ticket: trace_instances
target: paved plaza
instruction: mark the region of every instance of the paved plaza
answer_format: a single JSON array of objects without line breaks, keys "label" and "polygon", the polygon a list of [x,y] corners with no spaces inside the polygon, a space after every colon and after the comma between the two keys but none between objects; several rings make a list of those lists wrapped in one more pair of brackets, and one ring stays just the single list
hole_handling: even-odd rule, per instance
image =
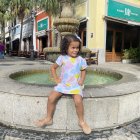
[{"label": "paved plaza", "polygon": [[[94,131],[89,135],[84,135],[84,134],[80,132],[76,133],[66,133],[46,132],[40,132],[31,130],[31,131],[24,129],[18,129],[5,126],[2,124],[0,124],[0,140],[140,140],[140,118],[139,118],[134,121],[128,124],[124,124],[124,125],[118,127],[105,130],[95,131]],[[7,71],[11,67],[19,68],[20,66],[30,67],[31,67],[34,65],[48,65],[48,67],[51,63],[44,60],[35,60],[33,61],[29,59],[14,57],[5,57],[5,59],[0,59],[0,74],[2,74],[4,69]],[[125,64],[119,63],[115,62],[117,63],[109,63],[101,64],[98,66],[105,68],[110,68],[110,67],[115,70],[120,70],[133,74],[139,79],[140,79],[140,64]],[[89,66],[92,67],[94,67],[94,65]]]}]

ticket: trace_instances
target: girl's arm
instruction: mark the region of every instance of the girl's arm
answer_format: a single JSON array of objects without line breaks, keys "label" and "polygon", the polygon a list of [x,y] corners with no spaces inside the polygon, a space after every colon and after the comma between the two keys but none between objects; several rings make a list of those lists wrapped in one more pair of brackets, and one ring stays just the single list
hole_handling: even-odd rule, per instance
[{"label": "girl's arm", "polygon": [[51,73],[54,80],[57,84],[61,82],[61,80],[58,76],[56,72],[56,69],[60,66],[58,64],[54,63],[51,67]]},{"label": "girl's arm", "polygon": [[84,69],[85,70],[81,70],[81,74],[80,79],[78,83],[78,84],[82,86],[84,83],[84,82],[86,75],[86,70]]}]

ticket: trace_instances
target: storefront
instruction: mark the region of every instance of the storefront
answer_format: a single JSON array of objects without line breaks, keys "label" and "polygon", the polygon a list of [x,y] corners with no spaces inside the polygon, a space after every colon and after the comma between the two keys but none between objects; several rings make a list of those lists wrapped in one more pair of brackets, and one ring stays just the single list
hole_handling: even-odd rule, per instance
[{"label": "storefront", "polygon": [[118,0],[108,0],[108,11],[107,16],[105,16],[106,23],[107,23],[106,42],[106,61],[108,62],[110,61],[117,62],[122,60],[122,54],[123,50],[132,47],[138,47],[140,44],[140,7],[139,7],[135,5],[129,5],[129,3],[123,2],[123,3]]},{"label": "storefront", "polygon": [[31,49],[32,42],[31,38],[33,33],[33,24],[31,18],[29,18],[25,20],[23,24],[22,37],[22,42],[21,51],[23,51],[25,53],[29,53]]},{"label": "storefront", "polygon": [[[79,34],[83,42],[83,46],[88,48],[92,51],[99,51],[98,60],[99,63],[111,62],[117,62],[122,60],[122,53],[124,49],[131,47],[136,47],[140,46],[140,3],[139,1],[131,0],[84,0],[79,4],[77,4],[76,9],[76,16],[80,19]],[[86,19],[85,21],[83,20]]]},{"label": "storefront", "polygon": [[11,41],[10,52],[11,54],[9,55],[13,55],[17,56],[18,55],[19,47],[20,34],[21,26],[22,25],[18,24],[16,25],[13,27],[12,27],[10,32],[11,36],[11,39],[12,43]]},{"label": "storefront", "polygon": [[50,47],[52,44],[52,40],[50,28],[51,28],[51,19],[47,13],[43,11],[43,12],[38,13],[36,17],[36,48],[40,55],[40,53],[42,53],[44,48],[46,47]]}]

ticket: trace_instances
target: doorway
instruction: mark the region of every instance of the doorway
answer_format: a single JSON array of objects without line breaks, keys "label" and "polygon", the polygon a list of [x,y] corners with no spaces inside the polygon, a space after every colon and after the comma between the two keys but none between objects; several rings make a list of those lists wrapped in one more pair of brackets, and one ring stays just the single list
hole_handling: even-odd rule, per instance
[{"label": "doorway", "polygon": [[106,62],[117,62],[121,61],[122,57],[122,52],[124,44],[124,32],[120,30],[110,29],[107,30],[106,46]]},{"label": "doorway", "polygon": [[80,23],[79,30],[78,34],[82,41],[82,48],[83,46],[86,47],[86,45],[87,37],[86,39],[87,33],[86,29],[87,27],[87,21],[82,22]]},{"label": "doorway", "polygon": [[40,39],[42,39],[42,49],[44,49],[45,47],[49,47],[48,46],[47,42],[48,38],[47,36],[44,36]]},{"label": "doorway", "polygon": [[44,35],[46,36],[42,36],[38,38],[39,42],[38,46],[39,44],[39,52],[41,52],[42,53],[44,48],[48,47],[48,36]]}]

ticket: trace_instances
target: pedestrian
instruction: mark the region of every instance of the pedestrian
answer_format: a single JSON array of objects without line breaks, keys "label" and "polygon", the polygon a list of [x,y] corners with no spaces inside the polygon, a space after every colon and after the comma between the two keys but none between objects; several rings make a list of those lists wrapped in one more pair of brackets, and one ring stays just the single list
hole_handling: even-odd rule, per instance
[{"label": "pedestrian", "polygon": [[[54,90],[53,90],[48,98],[47,107],[47,115],[46,117],[42,119],[37,121],[36,124],[38,127],[42,127],[53,124],[53,116],[55,109],[56,104],[59,98],[63,95],[68,95],[72,96],[73,99],[75,104],[77,114],[79,121],[79,125],[82,129],[85,134],[89,134],[91,133],[91,129],[84,119],[84,115],[83,98],[82,88],[81,87],[83,86],[86,74],[87,63],[86,63],[85,59],[80,56],[81,45],[81,41],[79,37],[75,35],[71,34],[69,35],[65,35],[65,36],[62,40],[60,51],[61,51],[61,55],[57,58],[56,62],[51,66],[51,70],[52,76],[54,80],[57,84],[54,88]],[[61,67],[61,76],[59,77],[56,72],[56,71],[58,67]]]},{"label": "pedestrian", "polygon": [[5,48],[4,44],[0,41],[0,59],[4,59],[4,54]]}]

